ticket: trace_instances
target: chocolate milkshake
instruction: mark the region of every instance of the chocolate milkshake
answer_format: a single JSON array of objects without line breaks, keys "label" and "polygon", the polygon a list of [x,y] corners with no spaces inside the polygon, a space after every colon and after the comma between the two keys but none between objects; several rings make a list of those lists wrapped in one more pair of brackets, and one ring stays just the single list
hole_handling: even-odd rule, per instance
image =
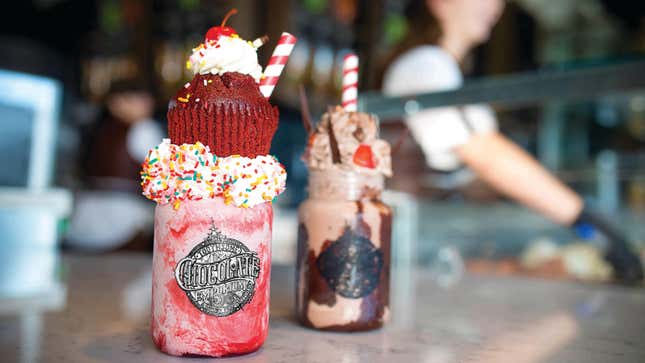
[{"label": "chocolate milkshake", "polygon": [[310,138],[304,157],[310,171],[309,186],[309,198],[299,208],[298,258],[297,265],[297,315],[302,324],[316,329],[342,331],[368,330],[381,327],[388,316],[391,224],[392,214],[390,208],[380,201],[385,176],[391,176],[390,145],[378,137],[377,119],[368,114],[345,111],[339,106],[324,115]]}]

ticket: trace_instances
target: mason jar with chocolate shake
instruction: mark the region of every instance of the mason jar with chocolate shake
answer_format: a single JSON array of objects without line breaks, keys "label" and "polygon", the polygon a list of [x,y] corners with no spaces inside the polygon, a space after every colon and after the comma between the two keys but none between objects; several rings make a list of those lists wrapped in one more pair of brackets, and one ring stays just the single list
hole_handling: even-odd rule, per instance
[{"label": "mason jar with chocolate shake", "polygon": [[322,119],[310,136],[308,147],[303,157],[310,171],[308,191],[310,196],[299,208],[299,220],[297,275],[297,315],[302,324],[316,329],[340,331],[356,331],[380,328],[387,319],[389,312],[389,284],[390,250],[392,211],[380,199],[385,177],[391,175],[390,145],[379,138],[377,120],[369,114],[345,111],[339,106],[323,115]]}]

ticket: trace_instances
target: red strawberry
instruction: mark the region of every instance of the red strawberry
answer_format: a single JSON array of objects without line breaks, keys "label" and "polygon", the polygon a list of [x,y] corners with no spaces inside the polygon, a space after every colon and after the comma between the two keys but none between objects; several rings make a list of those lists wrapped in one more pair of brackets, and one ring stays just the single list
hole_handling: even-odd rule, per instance
[{"label": "red strawberry", "polygon": [[360,144],[357,148],[353,156],[353,161],[356,165],[367,168],[374,169],[376,166],[376,162],[374,158],[373,152],[370,146],[365,144]]},{"label": "red strawberry", "polygon": [[226,23],[229,17],[237,13],[237,9],[233,8],[227,13],[222,22],[220,26],[215,26],[210,28],[207,32],[205,36],[205,42],[212,41],[217,41],[220,36],[231,36],[238,33],[231,27],[224,26]]}]

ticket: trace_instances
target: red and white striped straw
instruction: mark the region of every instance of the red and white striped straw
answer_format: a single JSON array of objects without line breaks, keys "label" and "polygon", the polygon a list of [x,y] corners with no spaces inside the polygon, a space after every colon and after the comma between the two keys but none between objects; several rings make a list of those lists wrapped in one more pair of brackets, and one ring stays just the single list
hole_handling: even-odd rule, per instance
[{"label": "red and white striped straw", "polygon": [[286,32],[283,32],[264,71],[264,77],[260,79],[259,86],[260,90],[264,97],[268,99],[271,95],[287,62],[297,40],[296,37]]},{"label": "red and white striped straw", "polygon": [[344,110],[349,112],[353,111],[357,111],[357,101],[358,93],[357,89],[358,83],[358,70],[359,60],[356,54],[351,53],[345,56],[343,62],[342,98],[342,106]]}]

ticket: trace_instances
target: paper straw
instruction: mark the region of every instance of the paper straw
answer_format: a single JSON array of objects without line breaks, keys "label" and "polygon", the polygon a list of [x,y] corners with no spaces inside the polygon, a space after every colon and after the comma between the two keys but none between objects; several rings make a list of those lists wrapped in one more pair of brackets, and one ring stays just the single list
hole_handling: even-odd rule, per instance
[{"label": "paper straw", "polygon": [[286,32],[283,32],[264,72],[264,77],[260,80],[259,85],[260,90],[264,97],[268,99],[271,95],[287,62],[290,55],[296,42],[296,37]]},{"label": "paper straw", "polygon": [[357,89],[358,83],[358,70],[359,60],[357,55],[352,53],[345,56],[343,62],[343,79],[342,84],[343,88],[342,93],[342,106],[344,110],[349,112],[353,111],[357,111],[357,101],[358,93]]}]

